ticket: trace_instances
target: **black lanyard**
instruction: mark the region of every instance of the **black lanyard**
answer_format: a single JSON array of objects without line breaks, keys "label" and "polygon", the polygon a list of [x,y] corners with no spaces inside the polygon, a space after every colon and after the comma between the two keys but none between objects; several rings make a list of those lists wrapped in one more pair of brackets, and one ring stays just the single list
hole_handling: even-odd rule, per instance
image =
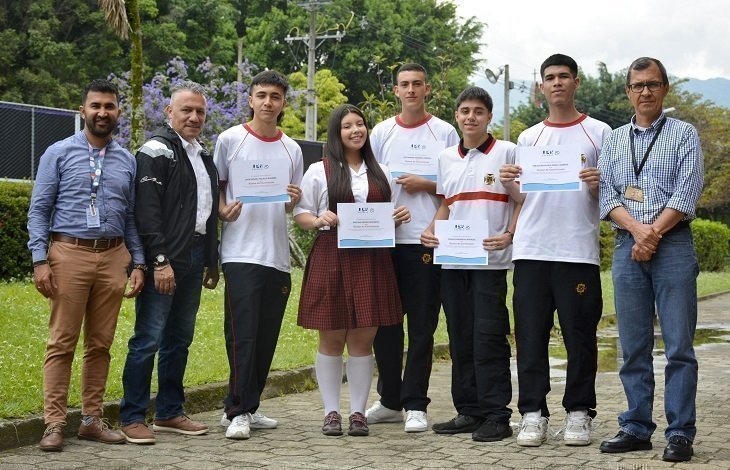
[{"label": "black lanyard", "polygon": [[633,166],[637,180],[643,168],[654,145],[666,122],[666,118],[663,118],[658,127],[655,134],[648,147],[640,163],[641,164],[637,164],[635,153],[634,142],[634,132],[635,132],[633,128],[629,130],[630,143],[632,160]]}]

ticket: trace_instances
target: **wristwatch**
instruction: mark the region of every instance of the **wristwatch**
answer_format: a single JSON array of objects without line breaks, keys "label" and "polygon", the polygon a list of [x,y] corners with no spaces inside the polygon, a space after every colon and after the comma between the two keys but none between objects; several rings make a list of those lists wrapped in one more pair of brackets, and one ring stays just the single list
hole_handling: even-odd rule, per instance
[{"label": "wristwatch", "polygon": [[169,264],[169,259],[163,254],[158,254],[155,258],[153,263],[155,267],[160,267],[165,266]]}]

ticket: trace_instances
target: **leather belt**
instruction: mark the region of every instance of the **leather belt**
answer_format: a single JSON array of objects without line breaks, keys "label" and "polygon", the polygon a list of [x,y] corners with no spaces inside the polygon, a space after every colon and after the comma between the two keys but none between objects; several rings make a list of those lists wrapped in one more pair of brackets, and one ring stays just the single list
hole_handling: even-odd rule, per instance
[{"label": "leather belt", "polygon": [[57,233],[53,233],[50,238],[54,241],[73,244],[79,246],[93,249],[99,251],[104,251],[118,246],[125,242],[123,237],[108,239],[86,239],[71,237]]}]

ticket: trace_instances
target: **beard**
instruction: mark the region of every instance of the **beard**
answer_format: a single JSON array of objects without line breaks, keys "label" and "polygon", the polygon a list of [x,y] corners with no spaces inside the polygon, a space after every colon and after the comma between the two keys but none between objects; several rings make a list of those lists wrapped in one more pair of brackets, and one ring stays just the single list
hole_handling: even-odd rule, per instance
[{"label": "beard", "polygon": [[[104,138],[109,137],[116,128],[117,124],[117,120],[110,117],[103,119],[93,119],[84,122],[87,127],[89,132],[93,135],[97,137]],[[99,127],[98,123],[105,123],[108,125],[105,127]]]}]

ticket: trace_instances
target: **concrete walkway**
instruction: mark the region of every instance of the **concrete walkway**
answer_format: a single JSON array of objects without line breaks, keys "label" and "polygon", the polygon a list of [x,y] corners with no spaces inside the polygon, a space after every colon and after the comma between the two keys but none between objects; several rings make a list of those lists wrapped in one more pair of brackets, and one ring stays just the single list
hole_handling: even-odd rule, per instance
[{"label": "concrete walkway", "polygon": [[[602,454],[597,450],[601,439],[612,437],[617,431],[616,416],[626,405],[620,381],[615,371],[601,372],[597,378],[599,426],[594,435],[594,443],[587,447],[566,447],[560,440],[552,439],[539,448],[519,447],[512,438],[496,443],[475,443],[468,435],[442,436],[431,433],[405,434],[401,424],[372,425],[370,437],[324,437],[319,431],[323,419],[318,391],[289,395],[263,401],[260,411],[280,421],[279,430],[253,431],[251,439],[242,442],[224,439],[224,429],[218,426],[221,410],[209,411],[192,416],[212,426],[207,436],[191,437],[158,433],[156,446],[123,445],[111,446],[69,438],[62,453],[43,453],[35,445],[0,452],[0,469],[51,468],[157,468],[204,469],[227,468],[323,469],[334,468],[415,469],[421,468],[468,469],[501,468],[538,469],[548,468],[651,469],[657,468],[730,469],[730,314],[730,293],[700,302],[700,329],[726,329],[725,333],[712,333],[696,347],[700,365],[700,379],[697,399],[698,411],[698,433],[695,443],[695,456],[689,464],[671,464],[660,461],[664,445],[663,430],[666,425],[663,415],[663,380],[658,376],[655,406],[658,428],[653,440],[654,450],[624,454]],[[433,401],[429,409],[429,423],[450,419],[454,414],[450,396],[450,367],[448,363],[437,363],[432,376],[430,395]],[[560,403],[564,385],[559,361],[555,361],[555,375],[548,401],[553,413],[551,427],[557,432],[565,415]],[[346,384],[343,388],[343,410],[348,411]],[[513,374],[513,409],[516,408],[516,379]],[[665,362],[658,356],[654,366],[661,372]],[[520,420],[516,409],[512,421]]]}]

